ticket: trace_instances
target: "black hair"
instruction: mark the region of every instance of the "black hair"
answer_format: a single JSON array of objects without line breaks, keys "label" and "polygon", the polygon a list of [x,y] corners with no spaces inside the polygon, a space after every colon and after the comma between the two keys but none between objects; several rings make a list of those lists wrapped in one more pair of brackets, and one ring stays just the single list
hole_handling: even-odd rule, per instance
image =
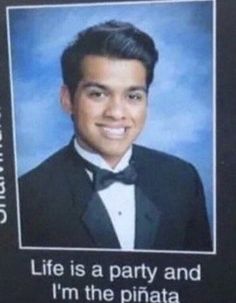
[{"label": "black hair", "polygon": [[97,55],[110,58],[131,59],[136,59],[142,62],[142,63],[146,69],[147,75],[146,83],[148,88],[153,79],[154,67],[158,59],[158,52],[152,39],[148,34],[140,30],[130,23],[112,20],[88,28],[81,32],[79,32],[76,38],[64,51],[61,58],[62,74],[64,83],[69,89],[71,96],[73,97],[78,84],[82,77],[82,72],[81,63],[86,55]]}]

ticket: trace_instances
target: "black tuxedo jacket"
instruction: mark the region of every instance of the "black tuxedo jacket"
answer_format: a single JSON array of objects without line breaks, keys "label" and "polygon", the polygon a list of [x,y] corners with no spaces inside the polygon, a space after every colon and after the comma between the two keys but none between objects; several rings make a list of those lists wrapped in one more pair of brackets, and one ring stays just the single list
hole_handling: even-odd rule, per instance
[{"label": "black tuxedo jacket", "polygon": [[[110,248],[121,248],[107,212],[98,194],[93,190],[93,186],[84,168],[83,162],[74,149],[72,143],[59,151],[33,170],[19,179],[20,198],[20,211],[22,242],[23,246],[52,247]],[[139,146],[134,146],[133,153],[133,159],[138,175],[137,184],[135,185],[136,215],[135,249],[204,251],[211,250],[211,242],[202,186],[196,170],[189,164],[175,157]]]}]

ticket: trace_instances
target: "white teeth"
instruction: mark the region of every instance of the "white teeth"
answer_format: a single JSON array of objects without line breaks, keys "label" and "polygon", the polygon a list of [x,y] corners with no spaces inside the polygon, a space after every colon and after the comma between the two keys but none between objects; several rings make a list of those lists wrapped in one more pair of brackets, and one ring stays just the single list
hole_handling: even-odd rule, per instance
[{"label": "white teeth", "polygon": [[117,136],[121,136],[125,133],[125,129],[124,127],[116,128],[103,127],[104,130],[107,134]]}]

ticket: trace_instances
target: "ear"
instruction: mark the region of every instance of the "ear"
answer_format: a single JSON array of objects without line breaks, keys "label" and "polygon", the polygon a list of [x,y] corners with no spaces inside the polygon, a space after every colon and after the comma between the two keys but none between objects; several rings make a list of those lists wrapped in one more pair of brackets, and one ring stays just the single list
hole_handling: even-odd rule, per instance
[{"label": "ear", "polygon": [[62,85],[60,93],[60,98],[61,104],[65,112],[69,113],[70,115],[72,112],[72,102],[69,90],[67,86],[66,85]]}]

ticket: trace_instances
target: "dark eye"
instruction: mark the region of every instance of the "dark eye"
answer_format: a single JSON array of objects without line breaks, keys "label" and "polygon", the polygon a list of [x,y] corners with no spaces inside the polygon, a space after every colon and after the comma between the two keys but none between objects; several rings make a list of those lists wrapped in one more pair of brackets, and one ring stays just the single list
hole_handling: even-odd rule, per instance
[{"label": "dark eye", "polygon": [[88,96],[93,99],[102,99],[106,97],[106,94],[102,91],[94,90],[92,90],[88,92]]},{"label": "dark eye", "polygon": [[132,101],[141,101],[145,99],[145,97],[144,93],[138,92],[133,92],[128,94],[128,99]]}]

